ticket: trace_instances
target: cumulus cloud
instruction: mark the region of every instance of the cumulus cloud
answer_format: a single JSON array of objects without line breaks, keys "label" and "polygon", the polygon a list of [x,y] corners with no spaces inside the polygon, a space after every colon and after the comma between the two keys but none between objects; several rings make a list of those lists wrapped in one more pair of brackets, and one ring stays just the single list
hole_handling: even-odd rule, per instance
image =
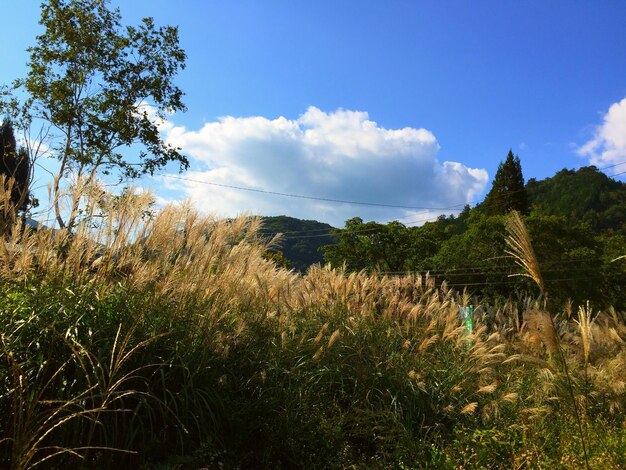
[{"label": "cumulus cloud", "polygon": [[578,149],[579,155],[588,158],[590,163],[597,166],[606,166],[618,163],[626,160],[626,97],[620,101],[611,105],[603,120],[602,124],[595,129],[594,137]]},{"label": "cumulus cloud", "polygon": [[[193,182],[164,177],[167,188],[181,192],[203,210],[225,216],[247,213],[266,215],[284,215],[325,221],[340,227],[348,218],[359,216],[366,220],[386,221],[401,218],[406,222],[423,219],[425,214],[450,213],[473,200],[483,192],[488,181],[488,173],[483,169],[469,168],[458,162],[437,162],[439,146],[435,137],[429,130],[416,128],[386,129],[371,120],[366,112],[343,110],[327,112],[311,107],[295,121],[282,117],[271,119],[259,116],[238,118],[229,116],[207,123],[198,130],[190,130],[182,126],[168,125],[163,127],[167,141],[182,148],[191,158],[195,169],[182,176]],[[240,190],[218,185],[236,186],[261,190],[338,200],[367,202],[406,207],[398,208],[369,206],[289,197]]]}]

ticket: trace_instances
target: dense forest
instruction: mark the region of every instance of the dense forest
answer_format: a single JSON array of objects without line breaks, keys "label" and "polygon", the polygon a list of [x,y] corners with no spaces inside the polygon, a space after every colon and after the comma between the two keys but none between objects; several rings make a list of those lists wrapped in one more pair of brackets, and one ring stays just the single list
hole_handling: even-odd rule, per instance
[{"label": "dense forest", "polygon": [[[492,189],[483,202],[472,208],[467,206],[457,215],[442,216],[419,227],[408,227],[399,222],[384,224],[354,218],[347,221],[344,228],[331,230],[336,242],[329,243],[322,226],[312,222],[283,217],[265,219],[266,230],[286,233],[281,250],[293,268],[303,272],[312,264],[323,261],[319,251],[322,244],[323,260],[336,267],[345,265],[348,271],[364,270],[384,274],[400,274],[410,272],[428,272],[441,282],[462,291],[466,287],[473,294],[492,299],[501,298],[519,299],[528,294],[537,294],[530,282],[523,277],[509,276],[520,272],[513,260],[505,256],[505,216],[513,208],[523,213],[546,284],[550,300],[560,307],[571,299],[575,307],[589,300],[597,307],[624,307],[626,303],[626,269],[622,260],[612,261],[626,252],[626,184],[610,178],[593,166],[572,170],[563,169],[552,177],[541,180],[531,179],[524,185],[519,159],[509,154],[495,178]],[[506,180],[507,168],[517,182]]]}]

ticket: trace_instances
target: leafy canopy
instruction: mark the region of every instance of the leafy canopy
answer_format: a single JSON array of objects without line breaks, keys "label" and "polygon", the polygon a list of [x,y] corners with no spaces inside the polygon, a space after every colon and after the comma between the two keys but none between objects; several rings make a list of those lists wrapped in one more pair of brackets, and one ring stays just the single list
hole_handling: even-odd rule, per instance
[{"label": "leafy canopy", "polygon": [[347,220],[344,229],[336,229],[331,232],[338,239],[336,244],[323,246],[324,260],[335,266],[345,265],[348,270],[357,271],[364,269],[371,271],[395,272],[404,270],[410,247],[409,234],[406,227],[399,222],[391,222],[385,225],[374,222],[364,223],[361,218],[357,217]]},{"label": "leafy canopy", "polygon": [[[53,190],[58,193],[60,178],[70,175],[92,179],[98,173],[119,175],[120,179],[154,172],[170,162],[178,163],[181,170],[188,168],[188,159],[178,149],[167,144],[161,139],[157,122],[169,113],[184,110],[183,93],[173,82],[178,71],[184,68],[186,55],[179,45],[178,30],[174,26],[156,27],[152,18],[144,18],[138,27],[122,27],[119,10],[108,8],[109,0],[47,0],[42,3],[40,23],[45,31],[36,37],[35,45],[30,48],[29,70],[26,77],[15,82],[14,87],[25,92],[26,100],[20,104],[14,98],[8,107],[5,99],[4,111],[22,117],[22,125],[27,126],[35,119],[42,120],[49,126],[50,151],[61,162]],[[138,155],[131,159],[124,152],[131,147],[138,150]],[[63,225],[57,210],[57,219]]]}]

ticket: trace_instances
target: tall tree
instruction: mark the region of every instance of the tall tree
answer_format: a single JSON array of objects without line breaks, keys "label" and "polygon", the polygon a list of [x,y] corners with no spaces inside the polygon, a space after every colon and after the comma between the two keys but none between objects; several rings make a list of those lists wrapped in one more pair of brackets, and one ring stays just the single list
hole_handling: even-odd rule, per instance
[{"label": "tall tree", "polygon": [[344,229],[336,229],[331,232],[337,240],[337,244],[322,246],[325,261],[335,266],[345,265],[348,271],[358,271],[362,269],[388,271],[402,271],[406,269],[406,262],[409,257],[408,253],[411,247],[408,229],[402,223],[395,221],[384,225],[374,222],[364,223],[362,219],[356,217],[346,221]]},{"label": "tall tree", "polygon": [[523,214],[528,214],[529,207],[520,160],[518,156],[514,156],[512,150],[509,150],[506,160],[500,164],[497,171],[490,191],[485,198],[484,204],[489,215],[497,215],[506,214],[512,210],[515,210]]},{"label": "tall tree", "polygon": [[0,126],[0,175],[5,175],[5,186],[10,178],[14,179],[10,197],[10,202],[14,210],[19,211],[26,209],[29,202],[29,194],[30,174],[31,168],[28,153],[23,147],[18,148],[17,145],[12,121],[6,118]]},{"label": "tall tree", "polygon": [[[92,180],[98,172],[105,174],[113,173],[121,177],[137,177],[145,173],[152,173],[172,161],[178,163],[181,169],[187,168],[188,162],[178,149],[167,144],[160,138],[158,122],[168,114],[185,108],[182,100],[183,92],[172,82],[175,76],[184,66],[186,55],[179,45],[177,27],[155,27],[153,19],[146,17],[138,27],[122,27],[119,10],[108,8],[109,0],[45,0],[41,7],[42,34],[36,37],[36,44],[30,48],[29,70],[25,79],[16,81],[16,86],[27,92],[28,98],[21,109],[29,118],[42,119],[50,125],[50,151],[60,160],[60,169],[53,186],[55,197],[59,192],[60,179],[69,175]],[[76,202],[67,214],[61,214],[56,196],[55,207],[58,222],[61,227],[74,225],[78,207]],[[131,150],[139,152],[132,160],[128,155]]]}]

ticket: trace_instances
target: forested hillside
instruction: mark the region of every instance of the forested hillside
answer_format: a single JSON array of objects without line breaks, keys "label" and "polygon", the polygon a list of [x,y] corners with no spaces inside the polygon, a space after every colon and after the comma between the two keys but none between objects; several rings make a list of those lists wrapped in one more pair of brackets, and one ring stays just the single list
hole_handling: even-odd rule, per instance
[{"label": "forested hillside", "polygon": [[538,213],[563,217],[572,223],[587,223],[594,231],[599,232],[609,230],[625,232],[626,226],[626,184],[610,178],[592,166],[573,170],[563,169],[552,177],[539,181],[532,179],[528,181],[526,188],[533,210]]},{"label": "forested hillside", "polygon": [[263,217],[263,234],[268,237],[278,234],[283,234],[278,246],[271,248],[275,252],[281,251],[288,263],[287,266],[304,273],[312,264],[323,263],[322,246],[333,243],[335,239],[330,233],[334,228],[328,224],[310,220],[305,220],[284,216],[274,216],[272,217]]},{"label": "forested hillside", "polygon": [[[344,228],[335,232],[339,239],[339,243],[324,247],[325,260],[336,267],[346,263],[349,269],[396,273],[412,271],[427,272],[461,291],[465,286],[473,293],[492,297],[521,297],[534,288],[525,278],[509,276],[520,271],[511,258],[505,257],[505,217],[517,197],[522,208],[528,202],[525,219],[551,300],[561,306],[570,298],[577,305],[589,300],[596,305],[623,307],[626,303],[626,271],[623,260],[611,262],[626,252],[626,184],[613,180],[593,167],[584,167],[577,170],[562,170],[553,177],[538,181],[531,179],[523,189],[510,189],[512,185],[498,184],[498,175],[485,201],[474,208],[467,207],[457,216],[445,216],[419,227],[406,227],[397,221],[385,225],[354,218],[347,221]],[[498,174],[505,175],[505,162]],[[518,198],[520,190],[526,193],[523,199]]]}]

